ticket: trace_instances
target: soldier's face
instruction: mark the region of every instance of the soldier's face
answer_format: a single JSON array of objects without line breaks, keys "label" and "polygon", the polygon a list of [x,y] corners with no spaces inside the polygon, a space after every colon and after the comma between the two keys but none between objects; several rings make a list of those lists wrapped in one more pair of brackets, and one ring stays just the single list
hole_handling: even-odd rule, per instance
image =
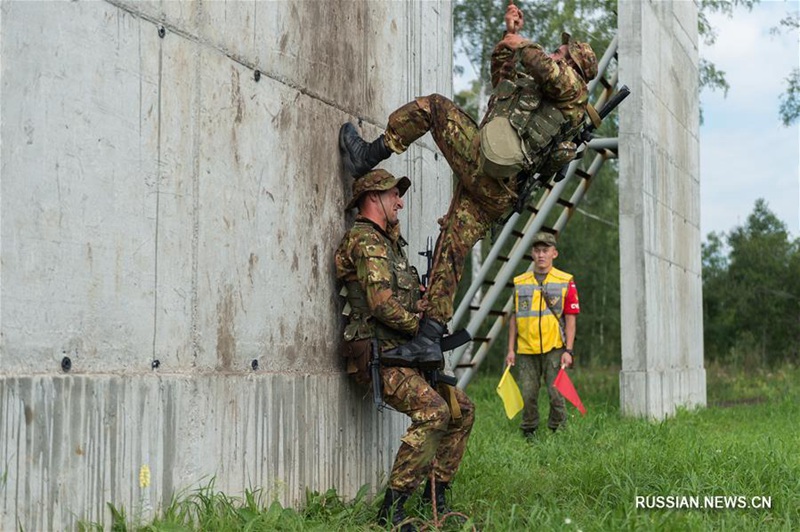
[{"label": "soldier's face", "polygon": [[558,252],[554,246],[550,246],[539,244],[533,247],[532,252],[534,263],[534,270],[538,273],[546,273],[552,268],[554,259],[558,256]]},{"label": "soldier's face", "polygon": [[404,207],[404,202],[397,187],[391,189],[380,194],[379,198],[386,216],[388,225],[393,226],[397,224],[399,220],[398,217],[399,211]]}]

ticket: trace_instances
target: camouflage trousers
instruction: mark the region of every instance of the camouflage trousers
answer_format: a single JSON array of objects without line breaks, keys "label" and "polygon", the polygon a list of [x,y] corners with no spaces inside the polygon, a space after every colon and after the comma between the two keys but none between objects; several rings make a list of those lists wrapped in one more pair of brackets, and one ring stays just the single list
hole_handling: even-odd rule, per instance
[{"label": "camouflage trousers", "polygon": [[493,223],[511,208],[516,198],[514,177],[504,182],[480,173],[480,131],[475,121],[450,100],[436,93],[408,103],[390,115],[385,133],[385,143],[394,153],[402,153],[418,138],[429,131],[457,179],[456,189],[447,214],[439,222],[441,230],[436,247],[430,282],[426,295],[429,305],[427,316],[443,324],[448,322],[454,313],[453,304],[458,284],[463,273],[465,261],[472,248],[487,232]]},{"label": "camouflage trousers", "polygon": [[389,487],[394,490],[407,493],[413,492],[429,474],[432,467],[437,482],[451,482],[461,462],[474,421],[474,406],[462,390],[455,389],[456,398],[461,409],[461,422],[452,421],[448,405],[438,392],[434,390],[416,369],[401,367],[385,367],[381,369],[384,392],[384,401],[396,410],[409,416],[412,423],[403,437],[389,479]]},{"label": "camouflage trousers", "polygon": [[539,425],[539,416],[538,399],[541,383],[544,378],[550,401],[548,428],[555,430],[566,423],[567,416],[564,398],[553,385],[553,383],[560,368],[561,357],[564,352],[564,348],[558,348],[543,354],[517,354],[516,363],[519,373],[519,382],[524,404],[521,426],[522,431],[532,431],[537,429]]}]

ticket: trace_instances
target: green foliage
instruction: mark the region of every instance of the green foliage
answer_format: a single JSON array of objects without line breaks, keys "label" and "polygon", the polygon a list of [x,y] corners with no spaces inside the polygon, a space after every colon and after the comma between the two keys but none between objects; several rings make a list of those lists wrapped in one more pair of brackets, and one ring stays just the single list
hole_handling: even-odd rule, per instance
[{"label": "green foliage", "polygon": [[464,90],[454,95],[454,100],[456,104],[477,122],[480,120],[479,113],[478,104],[481,87],[478,80],[474,80],[471,84],[471,88],[468,90]]},{"label": "green foliage", "polygon": [[[675,417],[659,423],[620,417],[618,405],[618,378],[616,370],[574,371],[571,377],[590,413],[583,418],[570,406],[570,424],[566,431],[555,434],[546,431],[529,444],[519,433],[519,419],[507,420],[494,390],[500,375],[479,378],[468,389],[479,413],[463,466],[453,486],[454,506],[475,518],[479,529],[494,530],[572,529],[589,531],[622,530],[748,530],[765,528],[790,529],[800,523],[800,512],[793,501],[799,485],[800,461],[795,450],[798,441],[791,422],[800,412],[797,368],[788,368],[776,373],[761,372],[718,375],[709,373],[709,404],[717,404],[721,393],[725,401],[738,400],[732,389],[758,401],[694,411],[680,410]],[[772,510],[657,510],[635,509],[635,497],[660,495],[693,496],[731,495],[772,496]],[[541,414],[546,416],[547,406],[542,404]]]},{"label": "green foliage", "polygon": [[779,114],[783,125],[788,127],[800,119],[800,68],[794,68],[786,79],[787,85],[787,89],[785,93],[781,95]]},{"label": "green foliage", "polygon": [[[478,414],[462,465],[449,496],[452,508],[472,518],[462,528],[449,523],[441,530],[501,530],[725,530],[796,529],[800,523],[796,494],[800,491],[800,459],[795,423],[800,413],[800,368],[787,366],[774,370],[736,371],[712,365],[707,372],[709,408],[693,411],[679,410],[675,416],[660,422],[620,417],[618,368],[571,371],[571,377],[589,413],[581,417],[570,405],[568,429],[553,435],[548,430],[530,442],[519,434],[519,418],[507,420],[495,390],[500,375],[480,376],[467,389]],[[282,507],[278,502],[268,502],[261,490],[246,491],[242,499],[215,491],[212,484],[176,498],[149,525],[127,524],[125,511],[111,506],[112,530],[160,531],[281,531],[378,530],[375,520],[380,499],[369,502],[367,485],[349,502],[334,491],[307,492],[305,507],[299,511]],[[705,496],[771,497],[771,509],[636,509],[636,496]],[[432,530],[430,514],[415,494],[407,505],[408,512]],[[544,391],[540,401],[543,417],[548,413]],[[91,525],[80,530],[104,530],[101,525]]]},{"label": "green foliage", "polygon": [[[616,30],[616,0],[564,0],[558,3],[547,0],[516,0],[515,4],[523,10],[525,22],[520,34],[526,38],[541,44],[547,49],[555,49],[560,43],[561,31],[568,31],[577,39],[591,42],[594,49],[600,53],[607,48]],[[487,94],[491,92],[490,73],[490,58],[495,45],[503,36],[505,29],[504,17],[508,0],[456,0],[453,11],[455,51],[464,53],[478,74],[478,85],[456,96],[456,100],[476,121],[480,121],[478,110],[478,98],[483,87]]]},{"label": "green foliage", "polygon": [[785,225],[771,212],[763,199],[758,199],[744,226],[735,227],[728,235],[711,233],[703,247],[704,337],[706,357],[711,360],[754,367],[765,365],[775,366],[787,362],[797,363],[800,358],[798,343],[800,337],[800,241],[790,239]]},{"label": "green foliage", "polygon": [[575,346],[576,363],[583,366],[590,364],[608,365],[619,363],[621,350],[619,234],[618,224],[619,200],[616,163],[608,161],[593,179],[591,187],[562,233],[558,242],[559,256],[555,262],[555,266],[574,275],[580,298],[581,312],[578,318]]},{"label": "green foliage", "polygon": [[708,20],[708,15],[712,13],[722,13],[728,17],[732,16],[736,8],[742,7],[748,10],[752,10],[753,6],[759,3],[761,0],[700,0],[698,11],[698,31],[700,36],[707,45],[713,45],[716,41],[717,34],[715,30]]},{"label": "green foliage", "polygon": [[[794,68],[785,80],[787,85],[786,92],[781,95],[780,99],[779,116],[784,126],[788,127],[796,122],[800,119],[800,68]],[[774,35],[778,35],[785,31],[797,33],[800,29],[800,12],[794,12],[788,14],[780,21],[778,26],[771,28],[770,33]]]},{"label": "green foliage", "polygon": [[[577,39],[591,41],[595,49],[605,49],[616,31],[616,0],[563,0],[559,2],[548,0],[518,0],[514,3],[524,12],[525,21],[521,33],[524,37],[542,44],[546,48],[555,49],[560,43],[561,31],[568,31]],[[454,35],[457,44],[466,55],[479,74],[479,81],[487,85],[490,81],[490,57],[495,44],[501,39],[505,30],[504,16],[508,0],[457,0],[453,9]]]},{"label": "green foliage", "polygon": [[[561,31],[570,31],[575,38],[590,41],[598,54],[607,47],[617,28],[616,0],[562,0],[554,3],[550,0],[517,0],[516,4],[523,10],[526,19],[521,35],[552,49],[558,44]],[[456,50],[464,53],[478,73],[478,81],[486,87],[490,85],[490,57],[494,46],[501,38],[505,28],[503,18],[508,1],[504,0],[457,0],[453,9]],[[761,0],[700,0],[698,7],[698,33],[707,46],[716,43],[717,34],[708,17],[713,13],[719,13],[731,18],[737,9],[751,10]],[[780,97],[779,117],[784,125],[788,127],[800,119],[800,68],[791,70],[786,79],[786,90]],[[707,59],[701,58],[699,64],[700,89],[721,90],[725,96],[730,88],[724,72]],[[771,30],[775,33],[800,30],[800,14],[791,11]],[[481,90],[472,89],[473,96],[477,96]]]}]

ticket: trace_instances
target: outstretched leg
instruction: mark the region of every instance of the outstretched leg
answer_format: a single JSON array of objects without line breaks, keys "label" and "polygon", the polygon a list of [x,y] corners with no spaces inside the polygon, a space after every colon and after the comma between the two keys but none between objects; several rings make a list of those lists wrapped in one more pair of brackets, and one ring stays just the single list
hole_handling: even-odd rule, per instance
[{"label": "outstretched leg", "polygon": [[492,218],[465,192],[459,183],[448,214],[440,222],[442,226],[437,242],[430,283],[426,295],[429,305],[426,316],[441,323],[446,323],[452,318],[454,311],[454,300],[458,285],[462,276],[466,259],[472,248],[486,233],[491,226]]},{"label": "outstretched leg", "polygon": [[385,133],[385,143],[394,153],[403,153],[416,140],[429,131],[441,152],[458,178],[475,171],[478,151],[477,139],[479,130],[473,119],[458,107],[454,102],[439,94],[417,98],[396,110],[390,115]]}]

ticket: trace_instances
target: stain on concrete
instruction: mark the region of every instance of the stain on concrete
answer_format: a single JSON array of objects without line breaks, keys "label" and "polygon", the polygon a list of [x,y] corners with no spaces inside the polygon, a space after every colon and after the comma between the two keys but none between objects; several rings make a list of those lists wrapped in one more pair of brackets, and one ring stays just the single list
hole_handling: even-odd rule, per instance
[{"label": "stain on concrete", "polygon": [[296,252],[293,252],[293,257],[291,265],[291,271],[295,272],[298,270],[299,266],[299,258]]},{"label": "stain on concrete", "polygon": [[235,309],[233,290],[232,286],[226,286],[217,305],[217,348],[218,370],[232,370],[235,356],[235,333],[234,329]]},{"label": "stain on concrete", "polygon": [[251,253],[248,262],[248,277],[250,281],[251,285],[253,285],[253,272],[255,268],[258,263],[259,259],[258,255]]},{"label": "stain on concrete", "polygon": [[26,138],[26,145],[32,145],[34,141],[33,136],[35,129],[31,121],[27,120],[24,126],[24,134]]},{"label": "stain on concrete", "polygon": [[29,425],[33,422],[34,416],[34,411],[29,405],[25,405],[24,408],[25,425]]},{"label": "stain on concrete", "polygon": [[239,146],[237,134],[237,129],[242,120],[244,112],[244,101],[241,94],[240,79],[239,72],[235,66],[231,66],[231,105],[235,112],[233,123],[231,130],[231,147],[233,152],[233,156],[236,167],[239,167],[240,163]]},{"label": "stain on concrete", "polygon": [[241,93],[239,70],[232,66],[231,69],[231,102],[232,106],[236,111],[234,121],[237,125],[242,122],[244,102]]},{"label": "stain on concrete", "polygon": [[315,244],[312,249],[311,255],[312,277],[315,285],[319,280],[319,246]]}]

